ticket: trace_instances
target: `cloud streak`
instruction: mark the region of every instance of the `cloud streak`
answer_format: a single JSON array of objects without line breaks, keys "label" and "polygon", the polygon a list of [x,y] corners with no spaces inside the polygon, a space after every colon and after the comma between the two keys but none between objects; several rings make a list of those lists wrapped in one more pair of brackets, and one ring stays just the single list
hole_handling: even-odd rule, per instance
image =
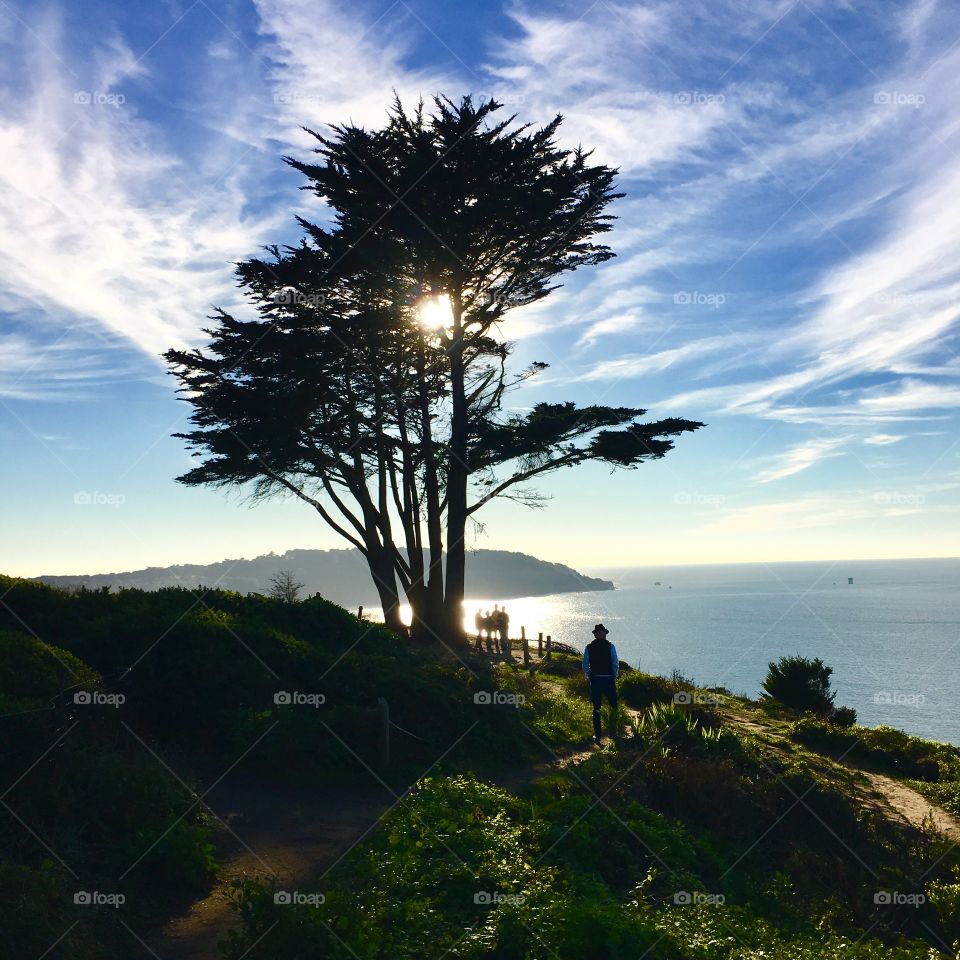
[{"label": "cloud streak", "polygon": [[[116,37],[90,53],[93,71],[75,73],[65,66],[71,55],[52,13],[44,22],[20,36],[24,87],[6,98],[6,118],[0,130],[0,252],[5,262],[3,299],[5,311],[14,318],[32,318],[33,352],[41,350],[52,334],[94,322],[155,358],[163,349],[193,341],[212,302],[234,301],[231,260],[254,248],[277,217],[247,217],[243,186],[223,162],[215,180],[194,179],[158,129],[140,117],[136,106],[138,83],[147,71]],[[77,343],[82,352],[81,339],[68,337],[60,344]]]},{"label": "cloud streak", "polygon": [[823,438],[808,441],[792,448],[777,457],[774,464],[756,474],[753,479],[756,483],[768,483],[788,477],[809,469],[826,459],[843,455],[841,448],[846,441],[846,438]]}]

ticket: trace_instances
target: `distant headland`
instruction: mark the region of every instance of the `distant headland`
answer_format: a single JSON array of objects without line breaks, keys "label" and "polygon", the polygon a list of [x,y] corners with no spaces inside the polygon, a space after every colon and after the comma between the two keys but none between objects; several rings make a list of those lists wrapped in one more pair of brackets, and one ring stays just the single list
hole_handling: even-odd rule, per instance
[{"label": "distant headland", "polygon": [[[297,549],[280,554],[271,553],[250,559],[230,559],[208,564],[186,564],[124,572],[83,575],[43,575],[34,579],[59,587],[82,586],[92,590],[106,586],[113,589],[136,588],[151,590],[174,586],[195,587],[199,585],[234,590],[242,593],[269,592],[271,579],[278,571],[289,570],[304,587],[303,596],[319,593],[326,598],[350,608],[360,604],[376,606],[376,595],[370,582],[367,566],[359,552],[352,549],[313,550]],[[479,550],[467,554],[467,595],[474,597],[505,599],[553,594],[613,590],[615,585],[611,581],[586,576],[563,564],[547,562],[523,553],[497,550]]]}]

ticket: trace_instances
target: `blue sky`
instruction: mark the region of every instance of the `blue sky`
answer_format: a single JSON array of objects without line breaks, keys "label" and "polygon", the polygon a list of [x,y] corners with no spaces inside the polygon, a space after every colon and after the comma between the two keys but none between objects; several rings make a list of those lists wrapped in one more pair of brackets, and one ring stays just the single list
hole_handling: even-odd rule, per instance
[{"label": "blue sky", "polygon": [[681,415],[710,423],[662,462],[619,474],[592,466],[545,481],[546,513],[503,502],[487,509],[474,545],[516,549],[578,565],[956,555],[960,498],[958,307],[960,274],[960,10],[946,3],[693,2],[640,4],[329,2],[325,0],[168,0],[47,5],[0,1],[0,255],[0,401],[2,570],[19,574],[108,571],[341,544],[306,507],[288,502],[250,508],[239,497],[174,484],[190,460],[174,433],[188,414],[158,356],[168,346],[198,343],[211,305],[237,306],[231,264],[268,243],[299,239],[293,215],[324,216],[280,158],[310,148],[300,127],[346,121],[379,124],[394,88],[407,100],[438,93],[494,95],[522,120],[542,122],[561,111],[565,143],[593,146],[599,159],[621,168],[620,219],[611,237],[618,259],[574,277],[547,301],[517,313],[504,331],[518,342],[517,361],[544,360],[552,367],[513,402],[561,399],[646,406],[652,416]]}]

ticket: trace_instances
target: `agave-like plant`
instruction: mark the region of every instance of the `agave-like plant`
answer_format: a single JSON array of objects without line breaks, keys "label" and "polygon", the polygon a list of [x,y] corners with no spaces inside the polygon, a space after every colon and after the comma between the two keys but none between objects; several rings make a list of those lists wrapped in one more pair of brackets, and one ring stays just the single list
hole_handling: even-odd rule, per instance
[{"label": "agave-like plant", "polygon": [[645,710],[634,725],[637,735],[660,739],[668,750],[671,748],[694,747],[699,744],[709,748],[718,745],[727,734],[726,730],[721,727],[708,728],[701,725],[699,720],[691,715],[682,704],[671,703],[655,703]]}]

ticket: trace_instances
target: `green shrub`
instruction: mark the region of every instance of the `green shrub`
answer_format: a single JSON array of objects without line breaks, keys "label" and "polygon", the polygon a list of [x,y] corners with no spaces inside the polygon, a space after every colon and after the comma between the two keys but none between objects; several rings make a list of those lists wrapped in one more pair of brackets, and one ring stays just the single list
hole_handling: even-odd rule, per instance
[{"label": "green shrub", "polygon": [[933,782],[911,779],[909,784],[924,796],[932,803],[942,807],[956,817],[960,817],[960,780],[951,780],[944,782]]},{"label": "green shrub", "polygon": [[73,904],[74,893],[86,888],[84,884],[68,874],[61,866],[48,859],[35,866],[22,865],[0,858],[0,928],[3,938],[2,955],[10,960],[25,960],[42,957],[68,958],[72,960],[113,960],[130,956],[130,935],[107,911]]},{"label": "green shrub", "polygon": [[[0,930],[22,933],[20,947],[45,939],[44,952],[51,946],[50,932],[59,920],[72,931],[58,949],[70,957],[119,957],[130,944],[116,945],[114,935],[103,932],[103,912],[73,907],[72,893],[83,889],[122,890],[129,900],[124,915],[135,926],[149,925],[185,898],[204,892],[217,871],[214,851],[191,789],[170,774],[131,729],[131,703],[114,694],[98,673],[72,653],[16,631],[0,630],[0,709],[4,722],[4,749],[0,753],[0,781],[8,785],[3,797],[8,808],[0,818],[0,860],[3,864]],[[29,909],[15,919],[8,911],[29,898]],[[102,703],[77,694],[111,694]],[[52,591],[27,591],[31,599],[48,597]],[[116,878],[129,871],[120,887]],[[62,860],[49,860],[51,850]]]},{"label": "green shrub", "polygon": [[98,674],[70,652],[17,631],[0,629],[0,691],[9,696],[32,698],[44,701],[72,687],[89,687],[98,686],[101,678]]},{"label": "green shrub", "polygon": [[955,941],[960,940],[960,883],[946,883],[939,881],[933,881],[927,888],[927,894],[928,898],[935,908],[939,923],[949,941]]},{"label": "green shrub", "polygon": [[833,709],[829,717],[830,722],[839,727],[851,727],[855,725],[857,721],[857,713],[855,709],[850,707],[842,706]]},{"label": "green shrub", "polygon": [[694,960],[823,960],[827,958],[841,958],[845,960],[936,960],[943,956],[921,941],[906,942],[893,946],[859,932],[847,936],[823,930],[784,931],[768,919],[757,917],[748,907],[729,905],[690,905],[656,913],[652,917],[665,938],[682,950],[680,956]]},{"label": "green shrub", "polygon": [[[235,883],[235,902],[241,926],[232,931],[224,953],[228,960],[272,960],[277,957],[375,958],[502,957],[511,960],[637,960],[817,960],[828,955],[853,960],[933,960],[929,943],[903,941],[891,948],[853,928],[847,936],[800,919],[786,926],[759,916],[748,906],[723,903],[733,892],[722,885],[723,862],[676,825],[632,802],[599,805],[586,793],[551,801],[543,785],[532,808],[501,789],[459,777],[423,781],[384,821],[370,841],[352,851],[332,873],[300,887],[300,893],[323,892],[325,898],[314,906],[277,904],[273,887],[249,880]],[[710,893],[711,905],[676,906],[678,893]],[[600,754],[588,763],[602,778],[614,773]],[[737,844],[730,857],[740,859],[743,848]],[[826,874],[823,891],[837,879]],[[633,864],[626,849],[635,842]],[[562,775],[551,782],[560,790]]]},{"label": "green shrub", "polygon": [[516,714],[519,721],[531,731],[527,737],[527,747],[537,746],[537,737],[541,741],[537,749],[542,756],[542,740],[554,747],[583,742],[592,736],[592,707],[582,687],[579,694],[555,683],[543,682],[536,676],[532,676],[519,669],[501,665],[495,673],[498,689],[522,699]]},{"label": "green shrub", "polygon": [[636,709],[645,709],[656,703],[668,703],[672,701],[676,693],[680,692],[681,688],[671,681],[659,676],[651,675],[634,670],[620,677],[618,681],[618,693],[627,705]]},{"label": "green shrub", "polygon": [[818,658],[810,659],[798,656],[782,657],[777,661],[771,661],[768,666],[768,673],[762,685],[766,696],[794,710],[809,711],[819,714],[827,714],[832,710],[835,694],[830,691],[830,678],[833,671]]}]

